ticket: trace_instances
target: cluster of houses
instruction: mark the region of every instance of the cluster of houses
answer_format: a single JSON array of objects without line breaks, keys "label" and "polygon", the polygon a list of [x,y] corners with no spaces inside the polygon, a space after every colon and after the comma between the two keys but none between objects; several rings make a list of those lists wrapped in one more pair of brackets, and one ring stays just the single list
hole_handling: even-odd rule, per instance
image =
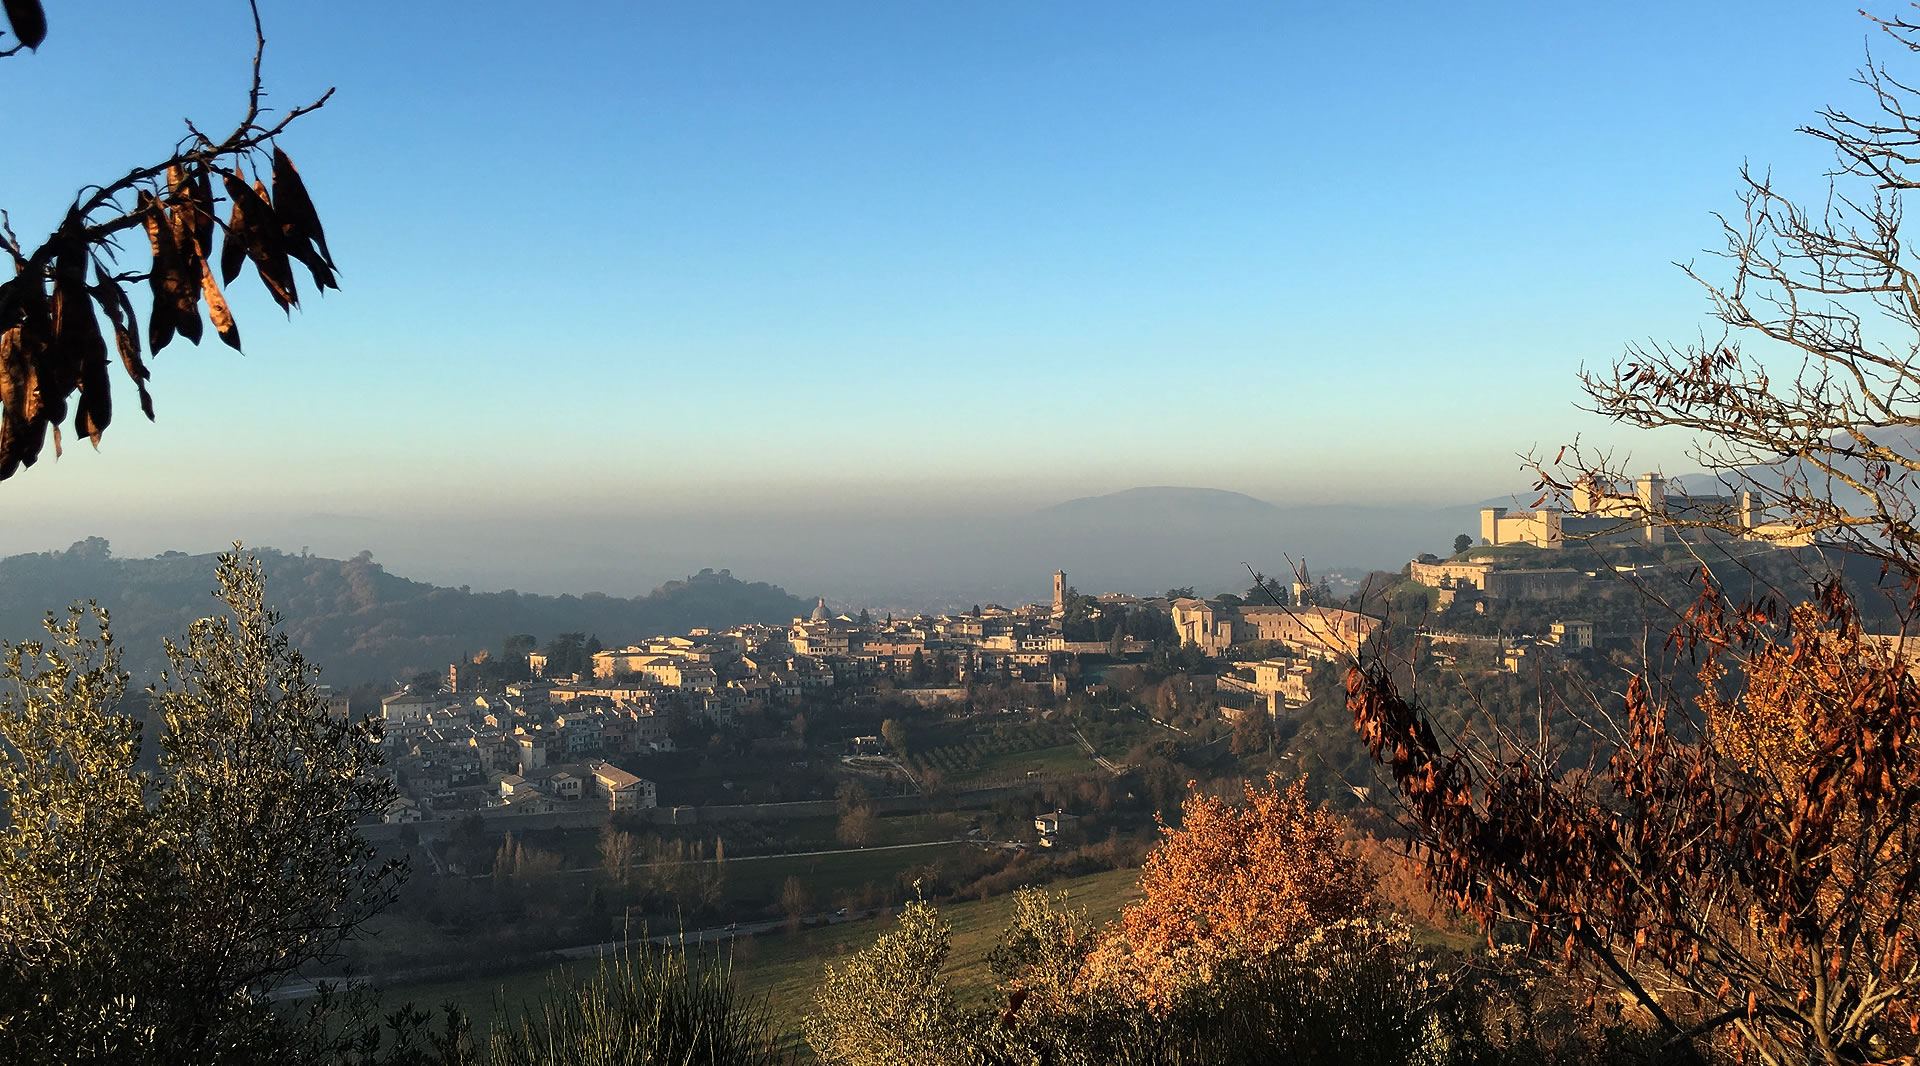
[{"label": "cluster of houses", "polygon": [[[1057,573],[1055,603],[1009,608],[991,604],[965,613],[882,620],[830,613],[822,600],[810,615],[787,626],[745,625],[722,631],[696,629],[683,636],[664,636],[592,655],[591,677],[550,678],[546,656],[535,653],[528,662],[535,675],[554,683],[549,698],[558,701],[592,699],[645,709],[676,700],[694,714],[715,720],[805,698],[810,691],[857,686],[878,681],[963,683],[975,680],[1049,682],[1067,656],[1143,653],[1147,642],[1127,637],[1114,641],[1069,641],[1061,632],[1065,573]],[[1135,597],[1112,596],[1099,599],[1095,611],[1127,612]]]},{"label": "cluster of houses", "polygon": [[[557,676],[543,653],[528,656],[533,679],[479,691],[477,660],[450,665],[443,690],[400,691],[381,701],[389,764],[403,796],[388,820],[409,822],[475,811],[492,816],[596,808],[614,811],[657,806],[657,787],[615,765],[625,755],[671,750],[670,711],[717,726],[737,717],[799,702],[828,690],[861,686],[883,678],[916,684],[959,684],[981,678],[1057,686],[1064,656],[1145,650],[1142,640],[1075,644],[1064,639],[1060,626],[1065,602],[1064,572],[1055,574],[1055,604],[1010,608],[993,605],[962,614],[879,621],[829,613],[822,600],[811,614],[787,626],[745,625],[721,631],[697,629],[592,654],[590,672]],[[1095,610],[1127,610],[1112,597],[1113,602]]]},{"label": "cluster of houses", "polygon": [[545,813],[592,804],[612,812],[656,806],[656,786],[608,762],[608,756],[669,749],[672,745],[664,717],[604,700],[555,700],[553,684],[537,682],[508,684],[502,692],[399,692],[382,700],[389,768],[402,794],[388,815],[389,822],[412,822],[470,811],[491,815]]}]

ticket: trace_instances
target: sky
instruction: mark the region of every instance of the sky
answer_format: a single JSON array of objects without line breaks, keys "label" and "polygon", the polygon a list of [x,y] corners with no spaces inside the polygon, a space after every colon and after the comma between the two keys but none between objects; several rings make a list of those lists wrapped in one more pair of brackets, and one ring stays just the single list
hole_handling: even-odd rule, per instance
[{"label": "sky", "polygon": [[[139,420],[128,389],[100,450],[77,446],[0,486],[0,553],[51,548],[95,532],[125,551],[204,550],[243,535],[400,556],[431,576],[439,553],[506,512],[557,537],[603,519],[781,522],[781,515],[975,515],[1146,485],[1207,485],[1286,504],[1393,500],[1445,507],[1526,489],[1517,454],[1583,437],[1670,473],[1685,471],[1684,440],[1632,433],[1579,412],[1578,368],[1609,363],[1631,339],[1686,340],[1708,325],[1700,292],[1674,266],[1719,242],[1713,211],[1731,209],[1743,160],[1817,192],[1828,156],[1796,129],[1824,105],[1860,102],[1851,75],[1877,37],[1854,0],[1587,4],[727,3],[262,2],[271,106],[336,94],[283,136],[324,217],[344,287],[284,318],[249,281],[233,297],[248,353],[176,343],[153,363],[157,423]],[[133,0],[50,4],[51,35],[39,53],[0,61],[0,203],[23,236],[49,229],[79,187],[158,156],[191,118],[206,129],[238,117],[253,40],[244,2],[177,0],[163,19]],[[496,540],[468,569],[508,586],[530,541]]]}]

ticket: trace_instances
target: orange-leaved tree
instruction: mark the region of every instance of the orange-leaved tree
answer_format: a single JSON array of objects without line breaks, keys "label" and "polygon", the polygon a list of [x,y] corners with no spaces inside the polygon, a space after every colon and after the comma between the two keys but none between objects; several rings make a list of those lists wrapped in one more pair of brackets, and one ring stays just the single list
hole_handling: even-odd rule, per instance
[{"label": "orange-leaved tree", "polygon": [[1920,686],[1897,649],[1863,636],[1853,604],[1837,582],[1827,582],[1809,603],[1784,614],[1768,603],[1736,605],[1709,583],[1672,637],[1673,649],[1696,656],[1700,694],[1687,701],[1637,675],[1629,684],[1621,729],[1598,737],[1604,769],[1566,769],[1538,751],[1472,749],[1450,741],[1379,672],[1353,671],[1348,702],[1375,757],[1389,770],[1421,835],[1421,850],[1434,885],[1483,920],[1517,917],[1530,926],[1532,947],[1557,953],[1634,1000],[1682,1048],[1701,1042],[1768,1062],[1864,1063],[1920,1053],[1920,952],[1914,902],[1920,898]]},{"label": "orange-leaved tree", "polygon": [[1259,959],[1286,951],[1320,926],[1370,914],[1375,908],[1373,871],[1350,849],[1344,824],[1338,817],[1308,802],[1303,781],[1281,789],[1271,778],[1265,788],[1247,784],[1242,806],[1194,792],[1185,800],[1181,829],[1164,828],[1166,837],[1145,862],[1139,884],[1144,896],[1124,909],[1120,922],[1092,951],[1081,973],[1084,986],[1115,993],[1156,1010],[1168,1009],[1183,991],[1210,980],[1221,966]]}]

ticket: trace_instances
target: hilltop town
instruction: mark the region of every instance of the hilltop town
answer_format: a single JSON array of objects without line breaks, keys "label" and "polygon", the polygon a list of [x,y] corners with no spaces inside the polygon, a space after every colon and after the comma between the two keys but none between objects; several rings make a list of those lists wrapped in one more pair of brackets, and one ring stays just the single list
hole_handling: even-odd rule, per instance
[{"label": "hilltop town", "polygon": [[[1155,656],[1182,655],[1181,677],[1203,679],[1203,704],[1223,727],[1255,708],[1274,720],[1310,702],[1316,669],[1367,663],[1388,650],[1391,609],[1409,587],[1432,596],[1433,618],[1459,621],[1470,631],[1491,605],[1574,603],[1595,590],[1599,573],[1565,568],[1514,568],[1475,549],[1446,560],[1424,555],[1387,580],[1398,590],[1364,589],[1342,605],[1315,602],[1330,597],[1304,570],[1290,583],[1267,582],[1243,596],[1200,598],[1181,588],[1160,596],[1082,595],[1056,571],[1050,600],[1012,607],[989,603],[960,613],[894,618],[832,613],[823,601],[785,626],[757,624],[656,635],[613,648],[594,647],[577,635],[511,659],[485,651],[380,700],[392,771],[403,792],[388,821],[403,824],[479,815],[498,827],[519,824],[519,816],[578,816],[577,825],[625,811],[662,823],[697,817],[692,808],[716,802],[824,800],[848,766],[822,768],[812,756],[829,729],[835,738],[883,713],[957,718],[1015,707],[1041,714],[1074,700],[1141,702],[1142,665]],[[1416,653],[1455,658],[1466,648],[1494,645],[1494,668],[1515,672],[1547,650],[1588,651],[1597,645],[1593,621],[1554,617],[1526,632],[1489,634],[1420,625]],[[664,786],[656,779],[683,746],[709,748],[729,735],[764,750],[778,743],[791,749],[781,772],[733,782],[718,796],[710,787]],[[908,763],[898,763],[897,774],[869,785],[917,792],[924,787]],[[871,737],[847,735],[842,756],[851,759]]]},{"label": "hilltop town", "polygon": [[635,772],[651,757],[673,752],[679,739],[753,720],[787,720],[829,704],[870,705],[880,693],[925,707],[966,707],[990,694],[1004,702],[1039,706],[1062,700],[1108,666],[1143,660],[1156,643],[1167,642],[1213,655],[1257,640],[1280,656],[1262,663],[1243,690],[1264,699],[1306,700],[1305,679],[1313,662],[1371,655],[1381,621],[1355,611],[1311,605],[1312,587],[1304,579],[1266,605],[1232,608],[1192,596],[1082,595],[1056,571],[1051,601],[1010,608],[991,604],[959,614],[886,619],[830,613],[822,599],[811,614],[784,627],[756,624],[651,637],[616,648],[551,647],[502,664],[489,652],[448,666],[444,679],[425,679],[380,700],[391,767],[404,793],[388,820],[404,824],[477,812],[493,819],[584,810],[639,811],[685,803]]}]

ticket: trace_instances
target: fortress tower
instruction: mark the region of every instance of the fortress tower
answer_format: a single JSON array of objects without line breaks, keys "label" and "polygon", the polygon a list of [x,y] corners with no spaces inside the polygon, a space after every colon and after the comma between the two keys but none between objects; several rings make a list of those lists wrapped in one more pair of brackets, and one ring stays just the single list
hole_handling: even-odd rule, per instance
[{"label": "fortress tower", "polygon": [[1067,589],[1066,572],[1058,569],[1053,575],[1053,594],[1052,609],[1055,616],[1062,616],[1065,610]]},{"label": "fortress tower", "polygon": [[1645,539],[1651,546],[1665,543],[1665,519],[1667,507],[1667,496],[1665,479],[1657,473],[1645,473],[1636,481],[1636,492],[1645,524]]}]

